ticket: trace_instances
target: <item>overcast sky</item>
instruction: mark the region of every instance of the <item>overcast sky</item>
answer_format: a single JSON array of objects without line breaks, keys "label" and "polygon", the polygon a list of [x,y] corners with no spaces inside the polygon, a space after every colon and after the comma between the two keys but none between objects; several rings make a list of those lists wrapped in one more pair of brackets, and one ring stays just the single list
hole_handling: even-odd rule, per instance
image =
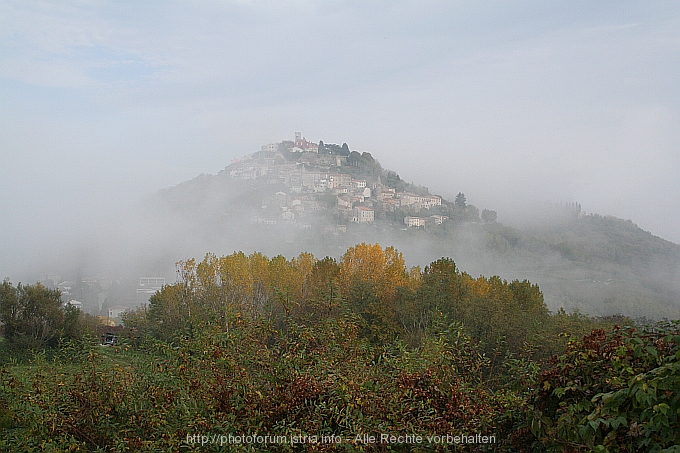
[{"label": "overcast sky", "polygon": [[64,235],[76,237],[102,227],[100,215],[131,200],[205,173],[215,174],[235,158],[258,150],[262,144],[289,139],[299,130],[311,142],[348,143],[351,149],[370,152],[386,167],[449,198],[461,190],[474,205],[503,213],[530,201],[579,201],[586,211],[632,219],[638,226],[677,243],[680,237],[680,2],[572,1],[266,1],[60,1],[0,0],[0,257],[0,277],[11,274],[15,257],[27,253],[39,254],[61,243]]}]

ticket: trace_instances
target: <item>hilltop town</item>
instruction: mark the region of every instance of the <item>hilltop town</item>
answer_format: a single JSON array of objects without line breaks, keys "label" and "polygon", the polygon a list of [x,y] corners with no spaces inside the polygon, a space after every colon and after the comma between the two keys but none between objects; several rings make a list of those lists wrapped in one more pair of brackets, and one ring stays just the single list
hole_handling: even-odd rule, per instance
[{"label": "hilltop town", "polygon": [[540,284],[551,310],[563,307],[601,315],[624,311],[635,316],[670,317],[677,313],[674,285],[680,257],[680,247],[645,232],[629,221],[583,212],[578,203],[536,205],[533,219],[539,219],[519,229],[496,221],[496,211],[476,209],[461,192],[451,201],[430,193],[426,187],[407,183],[395,172],[384,169],[370,153],[351,150],[347,144],[312,143],[297,132],[294,139],[262,145],[259,151],[235,160],[216,175],[205,174],[162,190],[145,200],[135,225],[148,225],[148,230],[128,246],[136,255],[136,266],[126,265],[106,275],[59,268],[44,271],[36,277],[48,287],[60,290],[65,303],[101,317],[102,323],[120,323],[122,312],[144,303],[167,282],[171,282],[177,257],[199,256],[207,252],[257,251],[270,256],[308,253],[332,257],[360,242],[388,244],[399,249],[415,265],[440,256],[452,257],[458,265],[472,273],[502,275],[506,278],[529,277]]},{"label": "hilltop town", "polygon": [[[425,228],[442,224],[449,220],[449,216],[442,213],[442,196],[429,194],[426,188],[407,184],[394,172],[385,171],[370,153],[351,151],[346,143],[341,145],[310,142],[297,131],[295,140],[263,145],[260,151],[235,160],[224,171],[233,179],[254,180],[262,184],[282,187],[272,195],[262,200],[262,214],[251,217],[251,223],[268,225],[285,224],[297,224],[301,228],[311,228],[309,213],[328,210],[337,223],[329,228],[343,232],[348,223],[371,224],[380,218],[400,223],[406,228]],[[458,206],[465,208],[463,197]]]}]

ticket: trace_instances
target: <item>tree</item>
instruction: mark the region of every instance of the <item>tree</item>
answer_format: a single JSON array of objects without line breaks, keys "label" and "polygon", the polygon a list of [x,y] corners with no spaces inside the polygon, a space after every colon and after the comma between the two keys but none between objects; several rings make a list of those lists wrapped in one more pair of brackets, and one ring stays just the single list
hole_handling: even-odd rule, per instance
[{"label": "tree", "polygon": [[360,166],[361,154],[355,151],[352,151],[348,157],[347,162],[348,165],[357,167]]},{"label": "tree", "polygon": [[339,154],[339,155],[344,156],[349,156],[350,154],[350,150],[347,144],[348,143],[343,143],[342,148]]},{"label": "tree", "polygon": [[468,221],[475,222],[479,220],[479,212],[478,208],[471,204],[466,206],[465,210],[465,214],[464,218]]},{"label": "tree", "polygon": [[460,208],[465,209],[466,207],[466,199],[465,195],[461,192],[460,192],[456,195],[455,200],[455,204]]},{"label": "tree", "polygon": [[322,259],[315,261],[308,279],[309,292],[307,297],[308,303],[314,310],[328,314],[338,305],[341,299],[338,283],[338,275],[341,268],[334,259],[330,257],[326,257]]},{"label": "tree", "polygon": [[193,292],[186,283],[176,283],[178,284],[164,286],[161,290],[152,295],[149,300],[149,308],[146,314],[148,323],[151,327],[151,331],[159,338],[166,340],[170,340],[174,336],[183,334],[191,325],[191,320],[190,297]]},{"label": "tree", "polygon": [[481,217],[483,221],[488,222],[492,222],[496,221],[497,217],[497,215],[496,211],[484,209],[482,212]]},{"label": "tree", "polygon": [[361,153],[361,161],[362,161],[364,165],[369,166],[373,165],[375,162],[375,160],[370,153],[366,152]]},{"label": "tree", "polygon": [[361,281],[369,283],[373,286],[383,300],[389,300],[394,296],[398,287],[408,286],[409,279],[408,274],[402,254],[393,247],[388,247],[383,250],[379,244],[369,244],[363,243],[350,248],[342,257],[339,278],[342,291],[347,292],[355,281]]},{"label": "tree", "polygon": [[24,285],[20,283],[14,288],[9,281],[5,280],[0,287],[0,322],[5,323],[5,331],[4,336],[11,341],[24,346],[37,347],[53,344],[59,337],[64,326],[65,313],[61,299],[61,294],[59,290],[51,290],[39,283],[35,285]]},{"label": "tree", "polygon": [[318,146],[318,153],[321,154],[326,154],[327,152],[324,145],[323,141],[319,141]]}]

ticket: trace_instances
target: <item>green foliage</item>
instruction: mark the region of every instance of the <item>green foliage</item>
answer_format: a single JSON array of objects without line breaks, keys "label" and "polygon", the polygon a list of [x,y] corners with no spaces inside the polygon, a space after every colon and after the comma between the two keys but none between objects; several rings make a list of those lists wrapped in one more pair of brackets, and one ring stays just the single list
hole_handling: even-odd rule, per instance
[{"label": "green foliage", "polygon": [[[543,339],[559,334],[550,328],[551,318],[539,288],[527,281],[516,281],[508,282],[497,277],[475,279],[464,273],[460,273],[452,259],[443,258],[430,264],[423,273],[422,282],[414,296],[421,304],[422,313],[432,310],[440,311],[450,319],[462,323],[470,334],[481,342],[487,353],[491,355],[495,349],[501,354],[523,352],[527,345],[539,345]],[[556,353],[559,349],[546,350],[534,349],[544,356]]]},{"label": "green foliage", "polygon": [[466,208],[466,199],[465,195],[461,192],[460,192],[456,195],[455,200],[455,205],[462,209]]},{"label": "green foliage", "polygon": [[[400,252],[374,244],[360,244],[349,249],[340,261],[304,253],[292,259],[237,253],[221,257],[209,254],[201,261],[178,262],[179,283],[165,286],[150,299],[149,305],[125,316],[126,324],[139,329],[132,338],[121,337],[119,346],[100,348],[84,334],[62,342],[49,354],[37,350],[27,363],[10,358],[0,370],[0,451],[256,451],[255,446],[213,444],[201,446],[189,442],[187,436],[261,434],[276,436],[331,435],[352,439],[358,434],[460,435],[472,433],[496,437],[493,451],[660,451],[678,442],[679,378],[678,324],[637,331],[632,329],[596,330],[581,342],[569,339],[598,326],[610,326],[616,319],[594,320],[578,313],[548,313],[540,289],[527,281],[506,281],[496,277],[473,277],[459,270],[452,260],[444,257],[423,269],[407,270]],[[364,445],[344,441],[339,445],[304,445],[306,451],[448,451],[445,445],[402,446]],[[86,321],[66,311],[63,331],[78,332]],[[269,451],[302,451],[303,445],[267,445]],[[2,289],[11,303],[16,290],[7,284]]]},{"label": "green foliage", "polygon": [[[480,371],[488,362],[460,325],[440,323],[420,349],[409,349],[397,341],[388,348],[375,348],[360,339],[357,320],[351,314],[313,324],[290,323],[288,332],[274,329],[264,321],[233,320],[228,330],[209,328],[177,346],[151,340],[143,350],[108,349],[82,353],[80,362],[38,360],[20,376],[12,372],[3,373],[3,384],[10,401],[4,412],[10,419],[0,446],[24,451],[39,447],[52,452],[71,448],[92,451],[175,451],[189,447],[185,436],[196,433],[224,434],[259,433],[288,436],[333,434],[352,439],[356,434],[411,433],[419,435],[477,433],[501,437],[509,427],[506,416],[520,400],[505,392],[494,392],[483,388]],[[290,446],[281,445],[276,451],[293,451]],[[218,445],[207,448],[217,451]]]},{"label": "green foliage", "polygon": [[71,337],[79,335],[79,311],[72,308],[64,308],[61,299],[61,293],[57,290],[48,289],[39,283],[35,285],[24,285],[20,283],[15,287],[6,279],[0,287],[0,320],[4,325],[4,337],[14,345],[23,348],[36,348],[55,345],[60,338]]},{"label": "green foliage", "polygon": [[570,341],[566,354],[554,359],[552,368],[543,372],[539,378],[538,391],[531,402],[533,410],[530,421],[531,432],[539,442],[540,448],[619,452],[624,451],[659,451],[680,444],[680,331],[677,322],[640,330],[633,328],[615,329],[610,333],[597,329],[580,341]]},{"label": "green foliage", "polygon": [[[358,179],[376,180],[384,171],[378,161],[373,158],[371,154],[366,152],[362,153],[355,151],[351,151],[347,157],[347,166],[343,166],[343,172],[350,174],[353,178]],[[338,153],[334,152],[333,154],[337,154],[344,155],[341,147]],[[329,145],[327,143],[326,148],[328,149]]]},{"label": "green foliage", "polygon": [[[318,149],[319,154],[329,154],[342,156],[346,157],[350,155],[350,151],[348,145],[344,142],[342,146],[335,144],[324,144],[321,140],[319,143],[319,151]],[[351,165],[355,165],[357,161],[353,160]],[[357,155],[360,153],[356,153]]]},{"label": "green foliage", "polygon": [[488,210],[489,209],[484,209],[481,215],[481,219],[486,222],[495,222],[497,218],[497,214],[496,211]]}]

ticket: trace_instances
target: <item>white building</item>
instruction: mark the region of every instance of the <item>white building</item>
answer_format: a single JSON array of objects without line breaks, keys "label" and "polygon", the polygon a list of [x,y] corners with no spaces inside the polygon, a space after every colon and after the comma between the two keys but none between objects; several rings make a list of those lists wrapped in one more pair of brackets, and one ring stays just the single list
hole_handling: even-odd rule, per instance
[{"label": "white building", "polygon": [[295,214],[291,211],[287,210],[283,212],[282,211],[281,218],[286,221],[288,222],[286,223],[291,223],[293,222],[295,218]]},{"label": "white building", "polygon": [[426,204],[430,206],[441,206],[441,197],[434,195],[431,195],[427,196],[421,197],[421,202]]},{"label": "white building", "polygon": [[448,216],[438,215],[433,215],[429,217],[429,221],[433,224],[436,225],[440,225],[444,223],[444,221],[448,220],[449,218]]},{"label": "white building", "polygon": [[410,206],[414,205],[418,209],[424,208],[428,209],[433,206],[441,206],[441,197],[434,195],[430,195],[422,196],[407,192],[403,192],[396,195],[401,201],[401,206]]},{"label": "white building", "polygon": [[421,197],[412,193],[407,192],[397,193],[397,198],[401,200],[401,205],[404,206],[409,206],[415,203],[419,202]]},{"label": "white building", "polygon": [[369,223],[374,221],[374,210],[370,208],[361,206],[358,206],[353,209],[353,214],[352,221],[358,223]]},{"label": "white building", "polygon": [[139,282],[139,286],[137,289],[137,294],[153,294],[157,291],[161,289],[166,283],[166,279],[163,277],[140,277]]},{"label": "white building", "polygon": [[82,310],[82,302],[75,300],[71,300],[67,302],[63,305],[73,307],[79,310]]},{"label": "white building", "polygon": [[382,202],[388,199],[394,198],[396,193],[394,188],[386,188],[388,189],[383,188],[384,189],[377,190],[376,199],[377,197],[378,201]]},{"label": "white building", "polygon": [[406,216],[404,219],[404,223],[409,227],[417,227],[417,228],[425,226],[427,222],[427,218],[422,217],[410,216]]},{"label": "white building", "polygon": [[108,320],[111,325],[117,325],[121,324],[122,320],[122,314],[130,310],[129,307],[121,306],[113,306],[108,309]]},{"label": "white building", "polygon": [[271,144],[262,145],[261,147],[261,151],[264,152],[277,152],[278,150],[279,145],[276,143],[269,143]]}]

